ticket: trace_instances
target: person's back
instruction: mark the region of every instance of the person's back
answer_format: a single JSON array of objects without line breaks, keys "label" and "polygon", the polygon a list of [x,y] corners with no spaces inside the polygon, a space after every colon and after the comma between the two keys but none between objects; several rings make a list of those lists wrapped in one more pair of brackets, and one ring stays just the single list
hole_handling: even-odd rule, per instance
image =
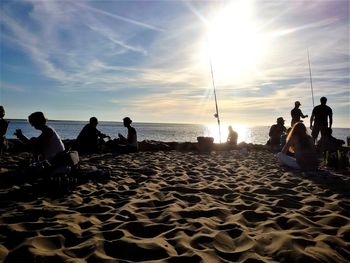
[{"label": "person's back", "polygon": [[42,130],[42,134],[36,139],[37,141],[37,145],[40,145],[41,151],[42,156],[44,160],[51,160],[58,154],[64,151],[65,149],[64,145],[60,137],[57,133],[52,127],[47,126]]},{"label": "person's back", "polygon": [[[328,128],[332,128],[333,119],[332,114],[333,116],[332,109],[328,106],[326,105],[327,101],[327,97],[321,97],[320,102],[322,103],[314,108],[310,119],[310,128],[312,131],[312,136],[316,142],[319,132],[321,132],[321,136],[322,136],[326,133],[326,129]],[[328,124],[328,120],[329,118],[329,122]]]},{"label": "person's back", "polygon": [[[287,141],[281,152],[277,154],[279,161],[288,166],[293,168],[305,170],[313,170],[317,169],[318,165],[318,158],[315,147],[313,142],[313,138],[307,134],[306,128],[304,124],[298,121],[293,127],[291,131],[288,136]],[[295,158],[286,154],[289,152],[294,153]]]},{"label": "person's back", "polygon": [[85,125],[79,134],[76,140],[77,145],[79,153],[80,152],[93,152],[97,151],[98,147],[98,135],[96,127],[92,126],[90,123]]},{"label": "person's back", "polygon": [[227,139],[227,143],[231,144],[232,145],[237,145],[238,135],[238,133],[237,132],[233,130],[232,126],[229,126],[228,131],[229,129],[229,133]]},{"label": "person's back", "polygon": [[33,112],[28,118],[30,124],[36,129],[42,132],[38,137],[29,139],[25,137],[20,129],[17,129],[15,134],[22,142],[27,143],[37,159],[43,161],[41,160],[46,160],[50,161],[58,154],[64,151],[65,149],[64,145],[61,139],[57,133],[53,128],[46,125],[46,118],[42,112]]},{"label": "person's back", "polygon": [[326,105],[321,105],[323,104],[316,106],[313,110],[315,126],[316,124],[321,125],[326,125],[327,127],[328,121],[328,116],[332,114],[332,111],[330,107]]},{"label": "person's back", "polygon": [[76,140],[76,145],[75,145],[79,152],[84,153],[94,153],[98,151],[99,145],[100,143],[99,138],[103,138],[108,137],[97,129],[98,121],[96,117],[91,117],[88,124],[85,125],[79,134]]}]

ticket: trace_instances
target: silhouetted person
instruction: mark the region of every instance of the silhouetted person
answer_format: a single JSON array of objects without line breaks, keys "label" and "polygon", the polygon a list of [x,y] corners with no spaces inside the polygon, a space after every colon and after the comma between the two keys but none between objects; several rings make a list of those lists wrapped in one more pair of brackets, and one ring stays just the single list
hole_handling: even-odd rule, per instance
[{"label": "silhouetted person", "polygon": [[9,122],[8,121],[4,119],[5,113],[4,107],[2,106],[0,106],[0,153],[5,149],[7,144],[5,135],[6,135],[7,130]]},{"label": "silhouetted person", "polygon": [[[321,132],[321,136],[325,135],[326,129],[327,127],[332,128],[332,121],[333,123],[332,114],[333,116],[332,109],[328,106],[326,105],[327,101],[327,97],[321,97],[320,100],[321,104],[315,107],[314,106],[310,120],[310,128],[312,131],[311,135],[314,139],[315,143],[316,142],[319,132]],[[329,127],[328,124],[328,117],[329,119]]]},{"label": "silhouetted person", "polygon": [[228,128],[229,134],[228,132],[227,143],[229,143],[231,145],[237,145],[238,135],[238,133],[237,132],[233,130],[232,126],[229,126]]},{"label": "silhouetted person", "polygon": [[96,117],[91,117],[88,124],[85,125],[79,134],[76,140],[76,147],[79,153],[94,153],[98,152],[100,144],[102,143],[103,138],[110,137],[97,130],[98,120]]},{"label": "silhouetted person", "polygon": [[[287,141],[281,152],[277,154],[277,157],[280,162],[288,166],[296,169],[309,170],[316,170],[318,166],[318,160],[315,147],[311,136],[307,134],[306,126],[301,122],[299,122],[294,125],[287,138]],[[294,153],[294,157],[287,155],[288,152]]]},{"label": "silhouetted person", "polygon": [[123,120],[123,124],[127,129],[128,130],[127,137],[124,137],[122,134],[118,133],[119,140],[118,142],[119,146],[116,151],[126,153],[131,152],[137,152],[138,150],[137,132],[136,131],[131,125],[132,121],[129,117],[125,117]]},{"label": "silhouetted person", "polygon": [[286,131],[287,130],[285,126],[284,125],[285,121],[282,117],[278,117],[276,121],[277,123],[271,126],[269,133],[270,138],[267,144],[271,146],[273,150],[279,150],[280,148],[280,141],[281,135],[283,135]]},{"label": "silhouetted person", "polygon": [[64,145],[61,139],[54,129],[46,125],[47,120],[42,112],[33,112],[28,118],[29,123],[36,129],[42,132],[38,137],[29,139],[25,136],[23,134],[21,130],[17,129],[14,135],[24,143],[28,145],[33,153],[36,161],[42,161],[46,160],[51,161],[57,154],[62,153],[65,149]]},{"label": "silhouetted person", "polygon": [[302,104],[298,101],[295,102],[295,106],[291,111],[291,115],[292,119],[291,122],[291,126],[292,128],[294,124],[301,121],[300,118],[304,118],[308,117],[308,115],[304,115],[300,109],[299,108],[301,105]]}]

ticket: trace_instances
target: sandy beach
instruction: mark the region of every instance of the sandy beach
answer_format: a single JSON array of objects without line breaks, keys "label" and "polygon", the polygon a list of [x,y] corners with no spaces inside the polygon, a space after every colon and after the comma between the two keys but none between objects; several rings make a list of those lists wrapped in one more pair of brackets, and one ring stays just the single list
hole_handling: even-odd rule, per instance
[{"label": "sandy beach", "polygon": [[[277,163],[274,154],[262,147],[258,149],[217,151],[206,154],[190,151],[170,151],[142,152],[124,155],[115,155],[110,153],[81,156],[81,169],[110,171],[111,177],[107,180],[93,180],[77,185],[68,193],[62,196],[52,197],[36,191],[33,185],[27,183],[18,185],[2,184],[0,191],[0,261],[7,262],[237,262],[350,262],[350,173],[323,170],[311,173],[290,170]],[[10,154],[5,153],[0,160],[1,176],[15,169],[28,158],[28,153]]]}]

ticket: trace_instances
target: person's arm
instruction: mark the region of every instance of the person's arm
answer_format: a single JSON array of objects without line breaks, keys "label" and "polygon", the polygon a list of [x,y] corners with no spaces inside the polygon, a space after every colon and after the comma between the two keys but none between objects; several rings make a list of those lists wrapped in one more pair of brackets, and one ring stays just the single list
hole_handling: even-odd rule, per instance
[{"label": "person's arm", "polygon": [[307,118],[308,116],[309,115],[304,115],[300,110],[300,114],[302,118]]},{"label": "person's arm", "polygon": [[330,110],[329,119],[329,128],[332,128],[333,119],[332,116],[333,115],[332,110]]},{"label": "person's arm", "polygon": [[15,133],[14,134],[20,141],[24,143],[28,143],[29,141],[29,139],[25,136],[23,134],[21,129],[16,129]]}]

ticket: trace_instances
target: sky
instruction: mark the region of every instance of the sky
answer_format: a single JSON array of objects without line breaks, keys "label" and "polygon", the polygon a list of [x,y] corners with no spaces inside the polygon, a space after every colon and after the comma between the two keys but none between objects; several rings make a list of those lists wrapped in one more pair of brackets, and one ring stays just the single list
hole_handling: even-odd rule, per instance
[{"label": "sky", "polygon": [[[18,1],[0,0],[0,104],[5,107],[7,118],[25,119],[33,111],[43,111],[49,120],[87,120],[94,115],[101,121],[120,121],[127,115],[135,122],[216,124],[214,86],[216,93],[219,116],[222,123],[249,125],[273,125],[277,118],[283,116],[288,126],[291,120],[290,113],[295,101],[301,101],[301,111],[310,116],[314,105],[318,105],[320,97],[326,96],[333,111],[333,127],[350,127],[350,1],[344,0],[219,1],[145,1],[22,0]],[[312,98],[310,68],[313,91]],[[309,125],[309,117],[304,121]]]}]

